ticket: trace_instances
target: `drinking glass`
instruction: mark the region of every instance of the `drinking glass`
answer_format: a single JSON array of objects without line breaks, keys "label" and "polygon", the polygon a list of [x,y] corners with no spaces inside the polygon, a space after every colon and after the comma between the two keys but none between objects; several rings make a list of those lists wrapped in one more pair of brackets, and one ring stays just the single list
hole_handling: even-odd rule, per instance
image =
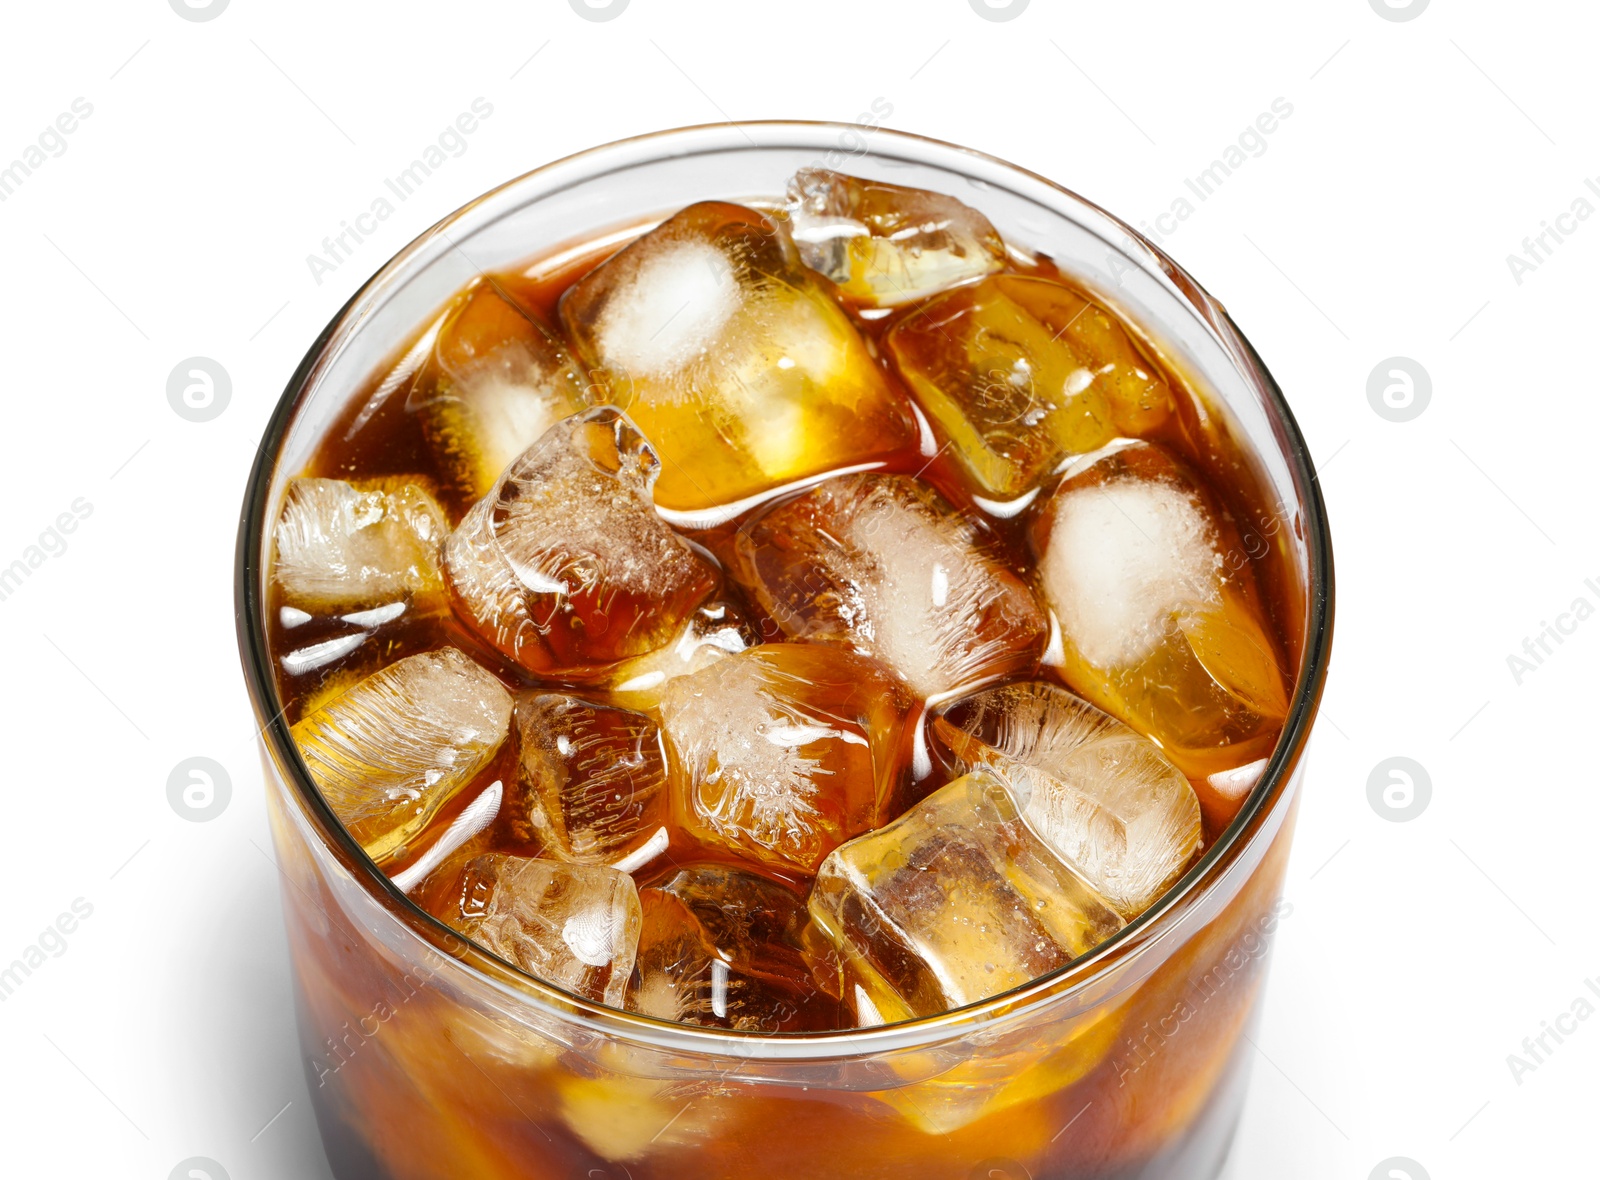
[{"label": "drinking glass", "polygon": [[[918,1180],[1213,1177],[1221,1167],[1242,1106],[1252,1050],[1246,1035],[1258,1010],[1273,934],[1287,907],[1279,900],[1308,741],[1327,670],[1334,580],[1326,514],[1304,443],[1276,382],[1224,311],[1190,276],[1129,226],[1055,183],[982,153],[898,132],[838,124],[775,122],[686,128],[614,143],[546,165],[475,200],[409,244],[364,285],[317,338],[289,382],[260,446],[244,504],[237,554],[237,621],[242,657],[256,715],[287,924],[304,1067],[330,1161],[339,1180],[525,1180],[572,1177],[681,1180],[853,1177]],[[1093,952],[1016,990],[937,1016],[884,1027],[819,1034],[749,1035],[662,1022],[597,1005],[524,976],[443,926],[399,892],[344,830],[310,779],[281,712],[266,637],[272,530],[288,486],[349,400],[473,277],[646,228],[678,208],[709,197],[762,205],[781,199],[788,176],[807,165],[954,194],[981,210],[1010,242],[1044,254],[1132,324],[1245,452],[1263,519],[1239,522],[1277,580],[1295,686],[1284,732],[1236,819],[1158,903]]]}]

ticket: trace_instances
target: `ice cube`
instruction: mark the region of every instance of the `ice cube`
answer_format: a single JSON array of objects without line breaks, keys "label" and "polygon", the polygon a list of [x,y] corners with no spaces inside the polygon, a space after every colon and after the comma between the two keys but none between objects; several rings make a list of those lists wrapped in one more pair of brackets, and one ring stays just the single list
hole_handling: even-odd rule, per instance
[{"label": "ice cube", "polygon": [[572,862],[618,864],[655,837],[667,820],[665,760],[657,724],[643,714],[558,693],[538,693],[518,698],[515,719],[520,741],[520,788],[516,826],[526,823],[541,842],[548,857]]},{"label": "ice cube", "polygon": [[1007,255],[1004,242],[985,216],[952,197],[939,193],[854,177],[818,168],[799,170],[789,184],[787,209],[792,235],[805,264],[832,280],[853,301],[885,307],[916,301],[944,289],[1004,269]]},{"label": "ice cube", "polygon": [[443,594],[437,591],[418,603],[400,599],[375,608],[316,616],[287,607],[280,608],[278,626],[271,638],[286,700],[293,702],[286,714],[291,724],[345,691],[360,680],[403,657],[424,652],[438,645],[438,617],[443,608]]},{"label": "ice cube", "polygon": [[640,904],[633,878],[610,866],[576,864],[493,853],[447,864],[423,885],[418,901],[439,920],[531,976],[593,1001],[620,1007],[634,962],[640,927]]},{"label": "ice cube", "polygon": [[1108,309],[1063,284],[1046,279],[1023,276],[1003,276],[994,280],[999,290],[1031,314],[1058,339],[1066,341],[1094,375],[1095,382],[1108,400],[1117,429],[1124,436],[1141,437],[1161,426],[1173,412],[1175,404],[1171,388],[1156,366],[1142,354],[1125,325]]},{"label": "ice cube", "polygon": [[1208,494],[1176,459],[1151,443],[1117,444],[1078,461],[1029,523],[1043,588],[1059,622],[1064,654],[1060,673],[1074,691],[1156,742],[1192,780],[1235,769],[1269,754],[1288,708],[1280,655],[1264,621],[1250,563],[1237,534],[1211,503]]},{"label": "ice cube", "polygon": [[417,377],[407,398],[407,408],[416,414],[426,442],[460,501],[467,505],[486,495],[507,466],[555,423],[590,404],[586,378],[558,338],[489,279],[474,286],[450,314],[438,334],[431,357]]},{"label": "ice cube", "polygon": [[812,917],[841,953],[847,968],[885,1021],[932,1015],[996,995],[1064,966],[1122,928],[1123,920],[1026,825],[1002,780],[981,767],[938,790],[889,825],[837,848],[819,868],[809,904]]},{"label": "ice cube", "polygon": [[1073,348],[1002,291],[998,280],[990,280],[940,296],[898,323],[889,333],[888,346],[900,373],[985,498],[1006,503],[1032,492],[1065,455],[1093,451],[1116,435],[1105,393],[1096,384],[1094,370]]},{"label": "ice cube", "polygon": [[660,705],[677,816],[691,833],[711,846],[719,846],[764,866],[809,874],[836,845],[883,822],[898,809],[906,697],[893,680],[869,661],[845,651],[821,646],[781,644],[761,646],[717,661],[697,673],[672,680]]},{"label": "ice cube", "polygon": [[654,1054],[645,1066],[563,1068],[546,1075],[544,1095],[553,1088],[561,1121],[583,1147],[595,1154],[602,1163],[574,1174],[590,1180],[643,1180],[646,1174],[636,1161],[668,1154],[700,1161],[695,1174],[703,1175],[705,1153],[717,1146],[742,1140],[745,1129],[736,1125],[755,1103],[749,1100],[748,1090],[714,1076],[707,1080],[671,1081],[635,1070],[652,1070],[660,1055]]},{"label": "ice cube", "polygon": [[730,571],[788,638],[848,647],[884,662],[924,699],[987,680],[1032,671],[1048,637],[1046,614],[1022,580],[987,551],[980,528],[956,512],[932,488],[911,477],[861,474],[831,479],[765,513],[741,530],[735,539]]},{"label": "ice cube", "polygon": [[1004,504],[1033,493],[1065,457],[1095,451],[1118,434],[1139,435],[1159,425],[1171,411],[1171,391],[1107,312],[1060,284],[1037,278],[1002,276],[949,292],[899,321],[889,334],[888,347],[900,372],[984,497]]},{"label": "ice cube", "polygon": [[291,732],[311,775],[335,813],[372,858],[381,864],[405,856],[408,841],[424,829],[433,816],[488,764],[508,734],[513,699],[502,683],[453,646],[404,658],[366,678],[297,722]]},{"label": "ice cube", "polygon": [[1021,682],[990,689],[943,706],[933,728],[963,772],[982,765],[994,770],[1008,783],[1028,825],[1124,917],[1132,918],[1148,907],[1188,866],[1203,841],[1197,796],[1183,775],[1149,740],[1058,686],[1043,682]]},{"label": "ice cube", "polygon": [[708,201],[683,210],[591,272],[562,297],[561,315],[580,357],[608,373],[612,399],[627,410],[661,455],[662,473],[654,495],[663,509],[691,514],[752,498],[823,472],[878,459],[915,441],[916,428],[908,403],[892,389],[850,320],[799,260],[789,239],[761,213],[735,205]]},{"label": "ice cube", "polygon": [[657,1018],[748,1032],[819,1030],[836,1027],[838,1002],[820,992],[801,949],[801,934],[809,920],[803,899],[789,888],[751,872],[717,863],[686,866],[659,886],[641,890],[642,924],[634,983],[627,1000],[629,1009]]},{"label": "ice cube", "polygon": [[[1071,1018],[1046,1037],[1039,1036],[1037,1027],[1024,1022],[1018,1027],[984,1036],[983,1051],[975,1054],[970,1047],[951,1045],[909,1059],[917,1063],[911,1084],[880,1091],[873,1096],[926,1136],[949,1136],[979,1122],[1014,1112],[1003,1125],[1007,1134],[1055,1108],[1081,1112],[1087,1099],[1075,1101],[1063,1094],[1102,1065],[1118,1044],[1128,997],[1124,996]],[[979,1168],[970,1180],[1015,1180],[1022,1173]],[[1061,1136],[1060,1118],[1043,1127],[1041,1140]],[[977,1134],[993,1135],[992,1124]],[[1076,1160],[1078,1143],[1074,1139],[1071,1149]]]},{"label": "ice cube", "polygon": [[474,506],[445,544],[446,578],[463,619],[490,645],[531,673],[577,680],[600,678],[614,663],[655,650],[675,638],[694,609],[718,587],[717,568],[659,518],[650,497],[658,466],[654,450],[623,413],[611,407],[596,407],[561,421],[511,464],[489,495]]},{"label": "ice cube", "polygon": [[719,600],[700,607],[689,617],[677,639],[652,652],[617,665],[604,685],[610,699],[631,708],[652,709],[658,705],[668,682],[677,677],[698,671],[724,656],[740,652],[759,643],[759,634],[734,604]]},{"label": "ice cube", "polygon": [[276,551],[273,573],[287,607],[313,616],[343,613],[410,602],[416,610],[439,609],[443,602],[439,549],[449,529],[444,513],[432,495],[421,484],[402,478],[384,478],[355,484],[335,479],[301,477],[290,481],[274,535]]}]

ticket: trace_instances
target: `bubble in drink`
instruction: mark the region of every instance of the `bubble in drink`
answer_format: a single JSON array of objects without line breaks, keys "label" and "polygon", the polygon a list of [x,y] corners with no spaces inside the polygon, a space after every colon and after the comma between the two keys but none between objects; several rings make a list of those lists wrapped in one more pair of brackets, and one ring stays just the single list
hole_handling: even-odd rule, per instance
[{"label": "bubble in drink", "polygon": [[1003,781],[981,767],[947,785],[886,826],[837,848],[819,868],[809,903],[812,918],[838,949],[847,971],[862,988],[875,1015],[885,1021],[932,1015],[1004,992],[1065,965],[1123,927],[1123,920],[1026,825]]},{"label": "bubble in drink", "polygon": [[563,344],[545,326],[509,299],[494,281],[485,280],[470,289],[441,326],[430,358],[416,378],[407,399],[407,408],[417,415],[425,441],[460,501],[469,504],[487,495],[505,468],[556,423],[590,404],[586,379]]},{"label": "bubble in drink", "polygon": [[676,815],[697,838],[761,866],[810,874],[833,847],[888,820],[899,803],[900,750],[907,697],[891,678],[869,661],[845,651],[819,646],[782,644],[757,647],[670,682],[660,708],[669,754]]},{"label": "bubble in drink", "polygon": [[988,219],[978,211],[945,194],[863,179],[816,168],[799,170],[789,183],[787,208],[793,238],[805,264],[833,281],[850,300],[879,307],[898,306],[1005,268],[1006,246]]},{"label": "bubble in drink", "polygon": [[924,699],[990,679],[1031,671],[1045,646],[1047,618],[1023,580],[987,551],[979,525],[956,512],[934,489],[911,477],[862,474],[831,479],[760,516],[737,534],[730,571],[789,639],[843,646],[880,660]]},{"label": "bubble in drink", "polygon": [[624,414],[611,407],[598,407],[562,420],[512,463],[490,493],[469,511],[445,545],[445,568],[450,591],[464,621],[487,643],[528,672],[577,680],[601,679],[612,665],[672,642],[694,609],[715,591],[720,578],[714,565],[659,519],[650,497],[659,467],[655,452]]},{"label": "bubble in drink", "polygon": [[917,436],[909,405],[887,382],[853,323],[797,258],[793,245],[779,228],[757,211],[723,202],[693,204],[621,251],[573,286],[562,299],[561,316],[581,356],[608,375],[613,400],[626,409],[661,455],[662,473],[654,495],[664,509],[693,513],[741,501],[824,472],[881,458],[903,447]]},{"label": "bubble in drink", "polygon": [[1129,919],[1146,909],[1190,865],[1203,840],[1197,796],[1181,772],[1149,740],[1060,687],[1044,682],[1021,682],[990,689],[943,706],[934,724],[935,733],[963,771],[985,765],[1005,780],[1028,825],[1118,912]]},{"label": "bubble in drink", "polygon": [[290,731],[318,788],[346,828],[379,865],[406,855],[408,842],[488,764],[508,734],[513,698],[500,682],[458,649],[448,647],[402,659],[366,678],[296,723]]},{"label": "bubble in drink", "polygon": [[443,511],[426,488],[403,478],[385,478],[354,483],[333,479],[302,477],[291,480],[274,534],[276,553],[273,574],[288,608],[313,615],[356,611],[409,601],[418,610],[439,609],[444,604],[439,563],[440,546],[450,530]]},{"label": "bubble in drink", "polygon": [[808,918],[804,900],[789,888],[751,872],[718,863],[685,867],[659,886],[641,890],[642,924],[634,983],[627,1000],[630,1009],[656,1018],[748,1032],[802,1031],[837,1027],[837,1003],[819,990],[800,945]]},{"label": "bubble in drink", "polygon": [[581,865],[495,853],[447,863],[423,885],[419,901],[441,921],[529,975],[594,1001],[620,1007],[634,961],[640,928],[640,905],[632,877],[605,865]]},{"label": "bubble in drink", "polygon": [[662,833],[667,819],[666,773],[659,729],[649,717],[627,709],[593,703],[563,693],[537,693],[518,698],[515,715],[520,751],[520,789],[513,824],[527,826],[543,845],[545,856],[572,862],[617,864]]},{"label": "bubble in drink", "polygon": [[759,643],[761,639],[755,629],[734,604],[719,600],[700,607],[689,618],[676,639],[652,652],[617,665],[603,685],[610,699],[634,709],[652,709],[658,706],[668,683],[676,677],[691,674],[730,654],[736,654]]},{"label": "bubble in drink", "polygon": [[985,497],[1007,503],[1036,490],[1067,456],[1095,451],[1119,434],[1140,435],[1160,425],[1171,411],[1171,391],[1105,311],[1062,285],[1042,279],[1000,276],[942,295],[896,323],[887,343],[898,369]]},{"label": "bubble in drink", "polygon": [[1064,649],[1062,674],[1074,691],[1152,739],[1193,780],[1240,767],[1270,753],[1288,708],[1280,657],[1262,616],[1251,568],[1238,538],[1186,467],[1152,443],[1117,444],[1077,463],[1031,521],[1030,541],[1038,557],[1041,583],[1059,621]]}]

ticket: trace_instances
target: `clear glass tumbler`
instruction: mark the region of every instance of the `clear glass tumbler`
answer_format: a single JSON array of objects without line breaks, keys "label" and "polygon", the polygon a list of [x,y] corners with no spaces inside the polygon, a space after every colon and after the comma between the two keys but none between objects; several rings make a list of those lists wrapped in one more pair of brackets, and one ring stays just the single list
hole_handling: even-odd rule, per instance
[{"label": "clear glass tumbler", "polygon": [[[1125,224],[1050,181],[978,152],[888,130],[818,123],[759,123],[682,129],[611,144],[542,167],[472,202],[411,243],[373,277],[320,334],[291,379],[262,441],[244,503],[237,557],[237,634],[258,723],[294,969],[301,1046],[327,1152],[340,1180],[524,1180],[573,1177],[662,1180],[846,1177],[916,1180],[1211,1177],[1220,1169],[1240,1112],[1251,1057],[1247,1039],[1266,972],[1308,739],[1326,674],[1332,623],[1332,570],[1326,514],[1302,438],[1273,378],[1219,305],[1179,267]],[[596,1005],[530,981],[454,934],[401,895],[345,832],[313,785],[280,712],[265,635],[271,532],[289,479],[303,469],[325,429],[367,379],[471,277],[654,221],[698,199],[773,202],[794,170],[812,164],[969,197],[1010,241],[1045,253],[1134,324],[1251,454],[1267,519],[1240,523],[1283,572],[1295,685],[1288,723],[1254,790],[1230,827],[1159,903],[1094,952],[1018,990],[930,1019],[842,1033],[751,1036],[663,1023]]]}]

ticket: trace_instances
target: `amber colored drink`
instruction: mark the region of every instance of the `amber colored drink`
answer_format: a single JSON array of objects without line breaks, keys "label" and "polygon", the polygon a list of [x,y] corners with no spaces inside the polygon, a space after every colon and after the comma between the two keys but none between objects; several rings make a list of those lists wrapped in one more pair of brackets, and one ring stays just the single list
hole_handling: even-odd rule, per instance
[{"label": "amber colored drink", "polygon": [[269,560],[252,587],[247,649],[269,664],[274,724],[268,763],[307,1073],[332,1164],[340,1178],[551,1177],[1184,1177],[1212,1175],[1227,1150],[1248,1070],[1250,1026],[1275,930],[1294,810],[1292,770],[1320,681],[1303,670],[1326,642],[1325,605],[1307,584],[1304,521],[1195,366],[1070,262],[990,226],[981,203],[812,168],[798,172],[786,201],[693,204],[665,219],[473,274],[328,411],[253,537]]}]

